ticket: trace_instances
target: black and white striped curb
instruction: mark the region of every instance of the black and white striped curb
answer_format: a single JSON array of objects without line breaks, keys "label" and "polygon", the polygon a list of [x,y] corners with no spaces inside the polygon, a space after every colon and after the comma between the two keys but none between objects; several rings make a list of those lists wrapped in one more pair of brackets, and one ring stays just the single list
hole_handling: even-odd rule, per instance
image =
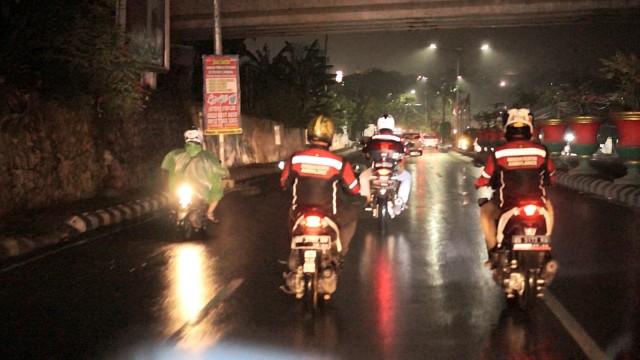
[{"label": "black and white striped curb", "polygon": [[131,220],[149,214],[154,213],[166,207],[169,201],[169,195],[165,193],[141,199],[94,211],[72,216],[65,223],[66,231],[69,236],[73,236],[104,226],[108,226],[120,223],[127,220]]},{"label": "black and white striped curb", "polygon": [[169,201],[169,195],[165,193],[152,196],[106,208],[80,214],[74,215],[67,219],[63,225],[51,233],[41,236],[32,238],[20,237],[9,237],[0,239],[0,259],[21,255],[27,253],[44,246],[59,244],[73,237],[100,227],[118,224],[128,220],[139,218],[145,215],[152,214],[166,207]]},{"label": "black and white striped curb", "polygon": [[[582,192],[587,193],[626,205],[640,207],[640,186],[617,184],[611,181],[600,179],[590,175],[572,174],[562,171],[556,171],[556,184],[565,187]],[[483,154],[458,151],[463,155],[468,156],[481,163],[485,163]]]},{"label": "black and white striped curb", "polygon": [[640,207],[640,186],[617,184],[613,182],[600,179],[587,175],[569,174],[565,172],[558,172],[556,175],[556,183],[560,185],[580,191],[585,193],[589,193],[606,198],[606,199],[622,203],[627,205]]}]

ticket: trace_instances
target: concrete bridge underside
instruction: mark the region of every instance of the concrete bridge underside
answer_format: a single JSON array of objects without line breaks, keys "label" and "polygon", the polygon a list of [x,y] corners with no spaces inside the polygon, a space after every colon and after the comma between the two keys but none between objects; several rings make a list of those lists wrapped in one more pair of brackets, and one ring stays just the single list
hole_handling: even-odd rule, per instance
[{"label": "concrete bridge underside", "polygon": [[[325,34],[382,31],[407,31],[491,27],[532,26],[589,23],[640,22],[640,0],[435,0],[223,0],[219,0],[221,19],[222,37],[226,39],[278,36],[317,35]],[[213,0],[171,0],[171,31],[172,43],[211,39],[213,32]]]}]

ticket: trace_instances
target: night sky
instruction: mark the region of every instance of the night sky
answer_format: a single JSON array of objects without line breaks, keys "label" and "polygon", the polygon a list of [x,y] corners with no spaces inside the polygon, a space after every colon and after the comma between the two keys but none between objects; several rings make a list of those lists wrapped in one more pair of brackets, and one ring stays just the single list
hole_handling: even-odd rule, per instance
[{"label": "night sky", "polygon": [[[607,24],[595,24],[542,27],[486,28],[475,29],[337,34],[329,35],[326,42],[329,59],[334,71],[341,70],[347,75],[372,68],[399,72],[404,74],[425,75],[433,82],[443,82],[455,75],[458,56],[460,63],[460,73],[467,81],[461,88],[472,95],[472,113],[491,108],[491,104],[507,100],[507,95],[518,86],[525,86],[542,78],[549,77],[560,81],[569,74],[592,72],[601,65],[597,59],[612,56],[618,48],[627,54],[632,52],[640,56],[640,21],[636,24],[626,23],[621,25]],[[310,44],[316,37],[324,48],[325,36],[321,34],[317,36],[302,37],[246,39],[248,49],[256,49],[267,43],[273,55],[282,48],[286,41]],[[442,48],[435,53],[426,47],[434,41]],[[490,52],[481,52],[478,47],[487,42],[491,47]],[[506,87],[499,88],[500,81],[506,81]]]}]

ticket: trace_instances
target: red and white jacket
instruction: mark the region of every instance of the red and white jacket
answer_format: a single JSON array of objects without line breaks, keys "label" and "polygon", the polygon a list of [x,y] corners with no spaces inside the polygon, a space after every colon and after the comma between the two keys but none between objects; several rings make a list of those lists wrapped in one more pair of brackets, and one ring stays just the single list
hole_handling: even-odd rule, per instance
[{"label": "red and white jacket", "polygon": [[488,157],[483,172],[474,184],[477,188],[486,186],[490,186],[494,190],[501,207],[514,204],[520,199],[540,198],[546,202],[546,194],[544,186],[553,184],[555,180],[555,170],[554,165],[545,146],[525,140],[517,140],[498,146]]},{"label": "red and white jacket", "polygon": [[311,206],[318,207],[331,214],[337,214],[339,208],[347,202],[341,198],[341,194],[359,195],[360,187],[358,180],[349,162],[340,156],[331,152],[323,147],[311,145],[306,149],[295,153],[286,163],[280,178],[280,185],[284,188],[291,188],[293,196],[292,208],[299,206]]}]

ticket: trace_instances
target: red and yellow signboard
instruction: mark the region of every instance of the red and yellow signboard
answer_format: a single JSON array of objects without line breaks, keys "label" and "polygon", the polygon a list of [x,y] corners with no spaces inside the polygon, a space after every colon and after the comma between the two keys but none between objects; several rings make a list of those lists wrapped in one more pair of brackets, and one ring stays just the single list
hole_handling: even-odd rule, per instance
[{"label": "red and yellow signboard", "polygon": [[203,113],[204,119],[205,135],[230,134],[238,134],[242,133],[240,121],[240,100],[239,77],[239,61],[238,56],[232,55],[205,55],[203,58],[203,92],[204,96],[203,103]]}]

